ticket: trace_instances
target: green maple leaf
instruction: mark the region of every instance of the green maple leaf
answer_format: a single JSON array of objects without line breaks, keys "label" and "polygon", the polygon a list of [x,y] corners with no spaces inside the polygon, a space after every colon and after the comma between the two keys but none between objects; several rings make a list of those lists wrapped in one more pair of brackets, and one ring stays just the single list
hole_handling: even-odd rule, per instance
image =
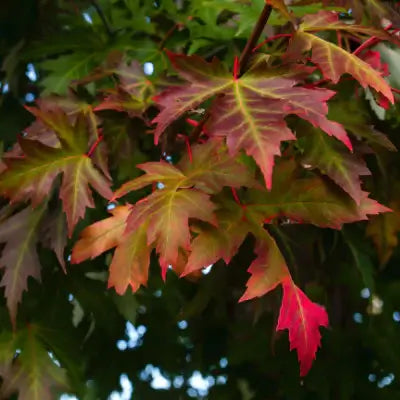
[{"label": "green maple leaf", "polygon": [[360,139],[365,139],[368,144],[381,146],[391,151],[396,151],[396,148],[386,135],[378,131],[372,126],[368,112],[358,101],[341,99],[340,101],[334,101],[330,103],[329,112],[330,118],[340,123],[348,130]]},{"label": "green maple leaf", "polygon": [[243,211],[240,206],[233,202],[228,205],[226,201],[224,207],[216,211],[217,223],[217,227],[205,224],[195,226],[191,229],[198,235],[193,240],[191,244],[191,250],[182,276],[183,276],[213,264],[222,258],[227,265],[237,252],[241,244],[249,232],[248,224],[244,217]]},{"label": "green maple leaf", "polygon": [[13,333],[4,332],[0,337],[0,375],[3,379],[3,383],[0,387],[1,392],[3,396],[9,396],[16,392],[19,394],[18,400],[51,400],[55,398],[55,389],[67,389],[67,380],[65,370],[56,364],[49,355],[48,350],[40,340],[40,336],[39,327],[35,325],[29,325],[26,329]]},{"label": "green maple leaf", "polygon": [[46,145],[39,141],[20,138],[19,143],[24,155],[23,157],[9,157],[3,158],[8,168],[0,175],[0,192],[12,201],[31,200],[34,207],[40,204],[49,194],[55,180],[61,172],[63,176],[60,192],[60,197],[63,202],[63,209],[67,216],[69,234],[71,235],[74,227],[79,219],[83,217],[87,207],[93,207],[94,205],[89,185],[105,198],[110,198],[112,194],[108,180],[95,168],[91,160],[87,155],[89,136],[84,117],[81,113],[73,126],[69,121],[66,114],[62,110],[43,111],[32,109],[30,110],[57,135],[60,145],[56,147]]},{"label": "green maple leaf", "polygon": [[302,176],[294,161],[288,161],[284,160],[275,167],[273,189],[269,192],[265,190],[248,189],[245,205],[246,212],[251,220],[264,221],[269,221],[274,218],[282,216],[301,223],[309,223],[318,226],[340,229],[343,224],[368,219],[368,215],[373,215],[391,211],[390,209],[369,198],[367,192],[361,191],[360,196],[360,203],[358,204],[350,197],[330,182],[317,175],[312,176]]},{"label": "green maple leaf", "polygon": [[351,149],[351,145],[347,134],[340,124],[326,119],[327,109],[326,101],[334,95],[332,91],[323,89],[315,90],[297,86],[300,77],[304,77],[306,71],[298,68],[293,71],[266,68],[262,63],[251,69],[239,78],[232,76],[216,58],[210,64],[199,57],[170,54],[171,61],[184,79],[190,83],[184,85],[170,88],[155,98],[162,110],[154,120],[157,125],[154,135],[156,143],[166,127],[185,113],[197,107],[210,97],[217,96],[209,111],[210,117],[205,128],[208,135],[226,137],[229,152],[232,156],[242,149],[254,158],[264,175],[266,186],[270,189],[274,160],[274,156],[279,155],[281,142],[296,139],[283,119],[289,114],[295,114],[342,141]]},{"label": "green maple leaf", "polygon": [[46,95],[54,93],[57,94],[65,94],[71,84],[71,81],[80,79],[89,73],[92,69],[102,58],[103,54],[88,52],[85,53],[79,52],[60,56],[55,59],[46,60],[40,63],[41,68],[47,72],[47,76],[40,81],[42,87],[44,88],[42,94]]},{"label": "green maple leaf", "polygon": [[338,142],[323,134],[320,130],[306,127],[302,132],[308,135],[300,140],[304,152],[301,158],[302,163],[309,168],[318,168],[322,173],[327,175],[334,181],[354,199],[359,205],[363,197],[360,178],[361,175],[370,175],[370,172],[365,163],[362,159],[352,154],[343,146]]}]

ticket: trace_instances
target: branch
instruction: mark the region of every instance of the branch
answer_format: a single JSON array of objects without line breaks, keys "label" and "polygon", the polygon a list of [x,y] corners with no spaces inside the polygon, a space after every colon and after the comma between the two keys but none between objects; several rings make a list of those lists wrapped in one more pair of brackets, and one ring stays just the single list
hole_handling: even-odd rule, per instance
[{"label": "branch", "polygon": [[[241,73],[245,70],[253,50],[259,39],[262,33],[272,11],[272,7],[266,4],[263,9],[256,24],[250,37],[247,42],[245,47],[242,52],[240,56],[239,63],[236,67],[235,74],[236,74],[236,78],[240,77]],[[204,116],[200,121],[196,128],[191,132],[190,139],[196,142],[202,132],[203,128],[210,116],[210,114],[207,110]]]},{"label": "branch", "polygon": [[266,4],[263,9],[256,24],[250,37],[247,42],[245,47],[240,57],[239,66],[238,76],[240,76],[246,68],[247,65],[253,50],[255,47],[260,37],[269,18],[272,11],[272,6]]},{"label": "branch", "polygon": [[102,9],[98,3],[97,4],[97,0],[90,0],[90,2],[95,9],[99,16],[110,39],[114,37],[114,32],[108,22]]}]

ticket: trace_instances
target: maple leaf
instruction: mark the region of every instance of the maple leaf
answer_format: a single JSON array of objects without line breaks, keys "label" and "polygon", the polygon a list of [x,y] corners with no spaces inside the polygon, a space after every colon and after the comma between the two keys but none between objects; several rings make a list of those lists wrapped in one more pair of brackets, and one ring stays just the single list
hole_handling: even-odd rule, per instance
[{"label": "maple leaf", "polygon": [[116,249],[110,267],[110,274],[108,283],[108,287],[115,287],[116,292],[122,295],[126,290],[129,285],[134,292],[142,285],[146,286],[148,278],[148,273],[150,261],[150,253],[152,249],[147,242],[147,226],[144,224],[137,229],[127,234]]},{"label": "maple leaf", "polygon": [[139,229],[143,224],[148,223],[147,234],[147,240],[148,244],[155,244],[156,251],[159,253],[159,260],[162,271],[163,278],[165,278],[169,265],[175,265],[178,261],[179,253],[179,249],[190,250],[190,235],[188,222],[189,218],[194,218],[215,224],[215,218],[213,213],[215,206],[210,200],[208,195],[200,191],[193,189],[184,189],[176,190],[162,189],[141,200],[134,205],[127,221],[127,233]]},{"label": "maple leaf", "polygon": [[180,250],[186,251],[190,249],[190,233],[188,223],[189,217],[215,224],[215,218],[213,212],[216,208],[207,195],[220,191],[223,186],[239,187],[243,185],[253,184],[253,178],[244,165],[228,155],[226,148],[220,140],[211,140],[207,143],[193,146],[192,157],[183,158],[177,167],[171,165],[164,162],[151,162],[139,165],[146,173],[138,178],[125,184],[115,192],[115,198],[119,198],[132,190],[136,190],[156,182],[160,182],[164,185],[163,189],[155,191],[149,196],[141,200],[134,205],[127,222],[127,232],[132,231],[139,228],[144,222],[148,223],[147,235],[149,244],[154,244],[156,249],[160,256],[160,263],[164,278],[169,265],[175,266],[178,262]]},{"label": "maple leaf", "polygon": [[3,383],[1,387],[1,392],[3,396],[8,397],[18,391],[18,400],[50,400],[55,398],[54,389],[68,389],[66,371],[62,368],[54,363],[47,350],[41,342],[39,332],[39,327],[30,324],[27,328],[14,334],[4,332],[0,338],[0,375],[3,379]]},{"label": "maple leaf", "polygon": [[187,185],[195,187],[210,194],[219,193],[224,186],[239,188],[243,186],[250,187],[260,187],[254,179],[253,175],[241,160],[236,157],[230,156],[224,143],[218,138],[210,140],[204,144],[196,145],[192,146],[192,157],[185,155],[177,165],[183,172],[187,179]]},{"label": "maple leaf", "polygon": [[301,140],[303,147],[304,153],[301,158],[302,164],[308,167],[317,167],[322,173],[327,175],[333,180],[354,199],[359,205],[363,197],[360,178],[361,175],[370,175],[370,172],[365,163],[362,159],[352,154],[338,142],[325,135],[318,129],[302,129],[302,133],[306,132],[310,134]]},{"label": "maple leaf", "polygon": [[329,323],[327,313],[323,307],[313,302],[297,287],[289,276],[282,280],[283,293],[283,297],[276,331],[281,330],[288,329],[289,333],[290,350],[296,349],[300,366],[300,375],[305,376],[311,367],[312,363],[315,358],[316,352],[320,345],[321,337],[319,330],[319,326],[327,327]]},{"label": "maple leaf", "polygon": [[138,190],[148,185],[155,183],[161,183],[166,187],[180,187],[185,188],[194,187],[210,194],[219,192],[225,186],[237,188],[244,186],[252,187],[257,185],[252,175],[247,167],[237,159],[230,157],[225,146],[220,140],[210,140],[206,143],[192,146],[191,157],[187,155],[175,166],[163,161],[157,162],[150,162],[136,165],[146,173],[137,178],[122,185],[114,194],[114,199],[119,198],[134,190]]},{"label": "maple leaf", "polygon": [[60,208],[49,215],[45,219],[41,228],[42,234],[42,243],[47,247],[53,250],[56,255],[59,262],[65,274],[66,272],[66,268],[64,256],[64,252],[67,242],[67,228],[66,224],[65,215]]},{"label": "maple leaf", "polygon": [[209,98],[217,96],[209,111],[210,117],[205,127],[208,136],[226,136],[229,151],[232,156],[242,149],[254,158],[264,174],[266,186],[270,189],[274,156],[280,155],[280,145],[282,141],[296,138],[286,125],[284,118],[289,114],[295,114],[342,141],[351,149],[351,144],[346,132],[338,123],[328,120],[326,116],[328,109],[326,103],[335,93],[325,89],[311,89],[295,86],[299,83],[291,71],[286,77],[286,70],[268,69],[264,66],[253,68],[239,78],[231,75],[216,58],[210,63],[197,56],[183,56],[169,53],[170,59],[183,78],[190,83],[168,89],[154,99],[162,110],[153,121],[157,126],[154,133],[156,144],[165,128],[186,112],[195,108]]},{"label": "maple leaf", "polygon": [[[303,53],[312,50],[311,57],[312,62],[318,65],[322,72],[325,78],[330,79],[333,83],[337,83],[342,75],[347,73],[353,76],[364,88],[370,86],[387,98],[392,103],[394,103],[394,98],[389,85],[383,78],[381,73],[375,70],[367,63],[355,55],[350,53],[333,43],[327,41],[309,32],[320,27],[314,24],[321,24],[321,18],[324,22],[325,17],[333,18],[333,14],[322,13],[314,19],[312,16],[307,16],[304,22],[293,36],[288,48],[287,53],[288,59],[303,59]],[[343,26],[338,22],[336,25],[329,21],[328,26]],[[352,26],[356,30],[363,31],[362,27]]]},{"label": "maple leaf", "polygon": [[295,19],[292,13],[290,12],[285,3],[284,0],[265,0],[267,4],[271,5],[274,8],[279,11],[280,14],[287,20],[293,23],[295,22]]},{"label": "maple leaf", "polygon": [[339,19],[339,15],[336,11],[322,10],[317,13],[305,15],[302,19],[301,30],[308,32],[317,32],[331,30],[335,31],[340,30],[351,33],[364,34],[370,36],[374,36],[381,39],[390,41],[396,39],[383,29],[378,29],[374,27],[355,24],[351,24]]},{"label": "maple leaf", "polygon": [[361,192],[359,205],[351,198],[340,190],[332,183],[317,175],[302,177],[294,161],[281,161],[276,167],[274,173],[275,179],[272,191],[250,189],[247,191],[246,208],[246,214],[258,221],[269,220],[280,216],[284,216],[299,222],[313,224],[317,226],[340,229],[343,224],[368,219],[368,215],[373,215],[391,211],[390,209],[369,198],[367,192]]},{"label": "maple leaf", "polygon": [[121,61],[116,67],[107,67],[93,74],[93,79],[114,74],[119,77],[120,85],[115,89],[109,89],[106,91],[107,95],[101,103],[95,107],[95,111],[106,110],[114,110],[123,112],[127,112],[130,117],[139,116],[139,118],[150,103],[150,97],[154,91],[151,81],[149,81],[144,73],[141,65],[136,61],[132,61],[129,66],[125,61]]},{"label": "maple leaf", "polygon": [[300,363],[300,375],[304,377],[310,369],[320,343],[321,336],[319,330],[319,326],[328,326],[328,317],[324,308],[310,301],[307,297],[293,282],[285,260],[275,241],[264,228],[253,223],[252,232],[256,238],[255,252],[257,256],[248,269],[251,276],[246,285],[247,289],[239,301],[243,301],[262,296],[274,289],[281,283],[283,290],[283,297],[276,330],[289,329],[290,350],[297,349],[298,359]]},{"label": "maple leaf", "polygon": [[92,259],[105,252],[117,246],[123,237],[126,226],[126,220],[130,212],[130,206],[119,206],[110,211],[112,216],[101,221],[99,221],[87,227],[81,232],[79,240],[75,244],[72,250],[71,259],[71,263],[79,263],[87,259]]},{"label": "maple leaf", "polygon": [[329,117],[339,122],[359,139],[365,138],[367,142],[372,145],[376,144],[385,148],[391,151],[396,151],[396,148],[386,135],[376,130],[370,123],[368,114],[365,110],[361,108],[359,102],[353,101],[343,101],[331,102],[329,109]]},{"label": "maple leaf", "polygon": [[38,240],[38,232],[40,223],[42,219],[45,208],[43,205],[33,210],[28,207],[8,218],[0,224],[0,243],[5,243],[0,260],[0,267],[5,269],[0,285],[5,288],[5,295],[12,323],[16,327],[16,319],[18,303],[21,301],[23,292],[27,289],[27,281],[30,276],[40,281],[40,275],[41,267],[36,248]]},{"label": "maple leaf", "polygon": [[10,157],[3,158],[8,168],[1,174],[0,185],[0,192],[14,202],[29,199],[34,207],[41,203],[48,194],[57,176],[63,173],[60,195],[67,218],[69,235],[71,235],[74,227],[79,219],[83,217],[86,207],[93,207],[94,205],[89,185],[93,187],[99,194],[108,199],[112,196],[107,179],[94,167],[90,158],[86,155],[88,144],[88,132],[83,114],[78,117],[75,124],[71,125],[65,113],[60,110],[43,112],[37,109],[30,109],[44,123],[56,133],[61,147],[48,146],[38,141],[20,138],[19,143],[25,157],[14,158]]},{"label": "maple leaf", "polygon": [[253,231],[256,237],[255,252],[257,256],[248,269],[251,276],[246,284],[247,288],[245,292],[242,296],[239,301],[245,301],[256,297],[260,297],[277,287],[286,277],[290,276],[285,260],[274,239],[269,234],[267,231],[260,227]]},{"label": "maple leaf", "polygon": [[197,235],[193,240],[191,244],[191,251],[184,270],[181,276],[185,276],[195,271],[213,264],[222,258],[227,265],[237,252],[241,244],[249,231],[248,223],[244,219],[243,209],[237,203],[225,201],[222,208],[216,211],[217,222],[217,226],[202,224],[191,228]]},{"label": "maple leaf", "polygon": [[188,156],[183,158],[179,164],[179,168],[165,162],[150,162],[139,165],[145,174],[125,184],[115,192],[114,200],[133,190],[137,190],[157,182],[162,183],[164,188],[141,200],[131,207],[118,207],[111,212],[113,216],[90,226],[83,231],[72,252],[72,262],[77,263],[89,258],[93,258],[107,250],[117,246],[110,269],[109,286],[115,286],[118,293],[123,293],[129,284],[135,290],[147,281],[149,253],[154,245],[159,254],[164,278],[169,265],[182,272],[180,252],[190,249],[190,234],[188,224],[189,217],[215,224],[214,210],[215,206],[209,199],[209,195],[198,189],[202,189],[210,194],[221,190],[222,186],[239,187],[253,182],[253,177],[244,165],[228,155],[226,148],[219,140],[211,140],[204,144],[192,146],[192,161]]},{"label": "maple leaf", "polygon": [[116,247],[110,267],[110,273],[108,283],[108,287],[115,287],[116,292],[122,295],[130,284],[134,292],[142,285],[146,285],[147,281],[148,273],[150,252],[152,248],[147,244],[146,225],[141,226],[138,230],[125,234],[126,226],[126,221],[131,211],[131,206],[120,206],[110,211],[112,216],[89,226],[81,233],[80,238],[74,246],[72,250],[71,263],[79,263],[87,259],[92,259],[109,250]]}]

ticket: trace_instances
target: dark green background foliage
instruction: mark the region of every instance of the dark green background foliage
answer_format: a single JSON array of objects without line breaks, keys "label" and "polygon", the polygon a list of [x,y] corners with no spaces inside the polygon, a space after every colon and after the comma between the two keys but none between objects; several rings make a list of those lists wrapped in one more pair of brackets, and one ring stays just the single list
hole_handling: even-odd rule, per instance
[{"label": "dark green background foliage", "polygon": [[[63,273],[54,254],[44,247],[38,247],[42,270],[42,283],[32,280],[19,308],[18,327],[31,323],[40,330],[40,341],[68,371],[71,393],[83,400],[107,398],[113,390],[120,390],[120,375],[125,373],[134,385],[133,399],[182,399],[203,396],[192,389],[188,380],[195,370],[213,378],[214,383],[204,398],[220,400],[311,399],[400,399],[400,252],[395,247],[391,257],[383,264],[391,246],[385,242],[396,236],[399,224],[397,213],[378,221],[383,249],[378,255],[371,239],[365,235],[367,222],[353,224],[340,231],[314,228],[282,220],[274,226],[273,233],[286,256],[297,284],[315,301],[325,305],[330,318],[330,328],[322,330],[322,347],[308,376],[300,380],[295,352],[290,352],[286,333],[275,333],[281,294],[279,289],[259,299],[238,304],[248,278],[247,268],[254,257],[252,240],[248,237],[229,266],[218,265],[196,282],[179,278],[170,270],[165,285],[161,279],[156,259],[152,260],[148,287],[121,297],[106,288],[109,254],[78,265],[67,265],[67,276]],[[100,0],[96,2],[73,0],[2,0],[0,7],[0,56],[1,60],[0,141],[4,150],[11,148],[17,137],[33,119],[23,107],[37,97],[53,94],[77,96],[89,103],[94,102],[100,89],[111,87],[107,80],[68,88],[72,81],[83,78],[105,61],[110,52],[121,51],[130,60],[154,64],[154,73],[147,78],[159,86],[167,84],[166,77],[173,73],[163,48],[188,54],[198,54],[207,59],[217,56],[231,67],[235,55],[239,55],[264,4],[263,0]],[[153,146],[151,136],[142,121],[114,111],[105,111],[103,132],[110,149],[110,162],[115,187],[140,173],[135,164],[148,160],[160,160],[160,149]],[[373,125],[388,136],[398,148],[400,122],[399,105],[377,112],[376,103],[362,97],[355,103],[343,103],[354,88],[343,80],[337,98],[343,99],[335,111],[345,122],[361,129]],[[367,160],[375,178],[365,178],[365,186],[375,199],[396,209],[400,192],[399,184],[400,162],[398,154],[377,146]],[[96,208],[88,211],[67,243],[66,258],[83,227],[107,216],[107,202],[96,196]],[[171,381],[178,376],[184,378],[183,386],[165,391],[151,388],[152,377],[144,372],[149,364],[159,368],[164,376]],[[400,86],[400,51],[380,44],[384,59],[395,67],[390,84]],[[126,331],[126,320],[146,331],[136,345],[123,351],[116,346],[118,341],[129,340]],[[0,325],[4,335],[12,329],[3,298],[0,309]],[[323,5],[317,3],[292,8],[297,16],[318,11]],[[273,11],[266,33],[283,20]],[[37,74],[37,79],[25,72],[32,70],[31,63]],[[267,51],[279,51],[272,44]]]}]

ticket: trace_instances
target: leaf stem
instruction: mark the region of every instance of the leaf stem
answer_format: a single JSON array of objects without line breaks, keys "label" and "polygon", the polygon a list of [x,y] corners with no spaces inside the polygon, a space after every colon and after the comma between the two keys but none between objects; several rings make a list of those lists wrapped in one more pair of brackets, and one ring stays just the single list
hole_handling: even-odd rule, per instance
[{"label": "leaf stem", "polygon": [[252,33],[245,46],[240,56],[240,61],[239,65],[238,78],[245,71],[253,49],[256,45],[260,37],[269,18],[272,11],[272,6],[265,4],[265,5],[254,28]]},{"label": "leaf stem", "polygon": [[[240,55],[239,62],[235,59],[234,70],[233,74],[235,79],[238,79],[245,70],[253,50],[262,33],[272,11],[272,7],[266,4],[263,9],[256,24],[250,37],[247,42],[245,47]],[[189,137],[193,142],[197,142],[201,134],[206,123],[210,117],[208,109],[198,124],[191,133]]]},{"label": "leaf stem", "polygon": [[180,23],[175,23],[167,32],[160,42],[159,45],[159,49],[162,50],[163,50],[165,45],[167,41],[177,29],[181,27],[183,25]]}]

